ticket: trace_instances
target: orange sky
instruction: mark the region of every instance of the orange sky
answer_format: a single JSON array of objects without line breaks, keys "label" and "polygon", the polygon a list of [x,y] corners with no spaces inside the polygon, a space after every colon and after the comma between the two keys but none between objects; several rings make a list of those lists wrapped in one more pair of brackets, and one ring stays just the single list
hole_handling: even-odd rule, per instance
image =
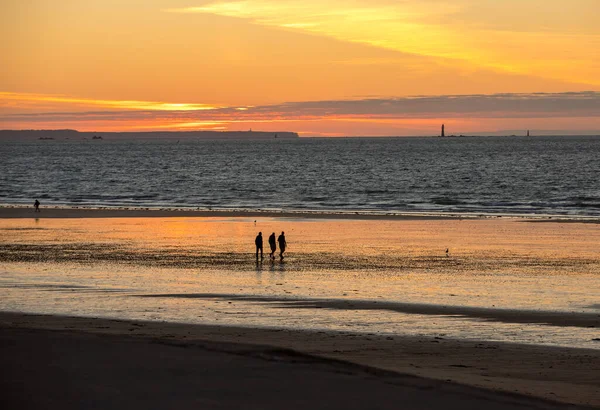
[{"label": "orange sky", "polygon": [[[0,128],[75,128],[80,130],[239,129],[292,130],[307,135],[427,135],[436,133],[442,121],[452,124],[458,133],[522,129],[600,131],[597,93],[587,94],[573,107],[569,92],[600,90],[600,27],[596,21],[600,11],[599,0],[330,0],[326,1],[254,0],[237,1],[201,0],[32,0],[28,1],[6,0],[0,2],[0,55]],[[450,96],[519,93],[507,107],[502,98],[487,98],[487,103],[500,101],[499,109],[482,112],[471,102],[455,110]],[[339,113],[343,101],[373,101],[391,101],[392,109],[375,110],[373,105]],[[428,99],[420,111],[417,107],[423,101],[412,98],[410,107],[393,102],[409,96],[440,96],[446,105],[432,107]],[[533,93],[552,93],[558,102],[545,112]],[[298,103],[302,112],[280,111],[286,102]]]}]

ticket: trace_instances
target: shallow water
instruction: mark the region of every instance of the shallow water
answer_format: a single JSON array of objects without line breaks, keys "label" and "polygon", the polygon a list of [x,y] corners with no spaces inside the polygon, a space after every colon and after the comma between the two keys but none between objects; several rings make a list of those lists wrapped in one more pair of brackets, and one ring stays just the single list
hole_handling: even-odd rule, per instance
[{"label": "shallow water", "polygon": [[[532,223],[514,220],[461,220],[385,221],[287,219],[209,218],[115,218],[111,219],[31,219],[0,220],[0,306],[1,310],[232,325],[309,329],[325,329],[365,333],[421,335],[593,348],[599,348],[600,306],[597,299],[600,286],[600,259],[595,248],[600,241],[598,224]],[[259,229],[266,235],[285,229],[290,253],[285,260],[254,262],[253,237]]]}]

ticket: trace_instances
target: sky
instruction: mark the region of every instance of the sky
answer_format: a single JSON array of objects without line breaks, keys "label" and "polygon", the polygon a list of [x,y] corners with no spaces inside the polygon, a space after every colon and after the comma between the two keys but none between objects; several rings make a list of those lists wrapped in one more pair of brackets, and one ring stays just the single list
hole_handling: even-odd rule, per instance
[{"label": "sky", "polygon": [[411,135],[436,135],[444,122],[448,133],[539,133],[600,134],[600,12],[599,0],[197,0],[0,0],[0,129],[77,129],[83,131],[226,130],[298,131],[302,136]]}]

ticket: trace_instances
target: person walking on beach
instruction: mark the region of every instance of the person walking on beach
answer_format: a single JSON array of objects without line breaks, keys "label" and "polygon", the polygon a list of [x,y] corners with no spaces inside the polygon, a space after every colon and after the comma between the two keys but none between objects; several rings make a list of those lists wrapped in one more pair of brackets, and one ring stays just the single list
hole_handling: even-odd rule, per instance
[{"label": "person walking on beach", "polygon": [[260,255],[261,261],[263,258],[263,243],[262,232],[259,232],[255,239],[256,251],[256,257],[257,261],[258,259],[259,249],[260,251]]},{"label": "person walking on beach", "polygon": [[269,236],[269,237],[268,241],[270,246],[271,254],[270,252],[270,257],[271,259],[275,259],[276,243],[276,236],[274,232]]},{"label": "person walking on beach", "polygon": [[280,251],[280,259],[282,260],[284,259],[284,255],[283,255],[286,249],[286,245],[287,245],[283,230],[281,234],[278,238],[278,242]]},{"label": "person walking on beach", "polygon": [[40,202],[36,199],[34,203],[34,204],[35,211],[33,212],[40,212],[39,205],[40,207]]}]

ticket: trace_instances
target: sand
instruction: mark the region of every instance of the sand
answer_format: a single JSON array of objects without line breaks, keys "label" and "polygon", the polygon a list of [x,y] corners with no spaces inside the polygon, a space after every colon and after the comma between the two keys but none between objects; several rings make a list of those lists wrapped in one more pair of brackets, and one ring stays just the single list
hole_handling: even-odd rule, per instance
[{"label": "sand", "polygon": [[331,219],[389,220],[409,220],[494,219],[499,218],[522,219],[534,222],[563,222],[600,223],[599,218],[589,217],[533,215],[480,214],[413,212],[409,213],[393,212],[381,212],[323,211],[299,210],[293,211],[262,209],[252,210],[237,209],[227,210],[218,210],[198,208],[167,208],[163,209],[155,208],[116,207],[112,208],[64,207],[60,206],[40,207],[41,211],[36,213],[32,207],[26,207],[15,205],[0,205],[0,218],[101,218],[172,217],[217,217],[292,218]]},{"label": "sand", "polygon": [[20,314],[3,312],[0,316],[0,333],[3,346],[1,366],[10,377],[3,380],[3,390],[12,392],[8,399],[31,408],[53,407],[80,408],[87,403],[126,404],[138,408],[160,408],[166,406],[202,404],[209,408],[231,408],[242,405],[248,408],[366,408],[397,408],[399,401],[414,408],[562,408],[553,401],[584,406],[600,406],[600,350],[591,350],[452,340],[443,338],[387,337],[372,335],[216,326]]},{"label": "sand", "polygon": [[457,215],[438,215],[422,213],[409,214],[381,213],[333,212],[307,211],[297,211],[293,212],[272,210],[219,210],[180,208],[167,208],[163,209],[151,208],[129,208],[125,207],[109,208],[63,207],[42,207],[40,212],[34,212],[33,207],[10,206],[0,206],[0,218],[28,218],[33,217],[38,218],[124,218],[147,217],[263,217],[267,218],[272,217],[334,219],[376,219],[455,219],[465,217]]},{"label": "sand", "polygon": [[366,409],[394,409],[401,405],[416,409],[456,408],[467,409],[519,409],[524,408],[557,409],[562,407],[544,402],[410,377],[406,377],[298,354],[294,352],[255,346],[213,344],[205,342],[179,343],[153,339],[140,340],[125,336],[100,336],[68,332],[27,331],[1,328],[0,336],[6,355],[0,359],[1,367],[12,376],[0,382],[4,393],[0,401],[4,408],[49,409],[112,408],[142,409],[187,408],[216,409]]},{"label": "sand", "polygon": [[[118,407],[145,408],[185,407],[216,408],[398,408],[398,402],[414,408],[562,408],[556,403],[600,407],[600,349],[580,349],[525,344],[459,340],[439,335],[430,337],[365,333],[183,324],[11,313],[0,313],[1,366],[9,376],[2,379],[4,408],[47,408]],[[0,240],[0,261],[5,263],[84,264],[130,264],[150,269],[163,268],[223,269],[262,274],[248,259],[247,238],[251,241],[258,226],[267,232],[289,223],[292,240],[288,267],[328,272],[334,266],[337,272],[387,269],[424,275],[468,272],[522,272],[532,278],[549,272],[577,274],[594,284],[598,270],[597,239],[600,234],[595,224],[529,224],[526,219],[422,215],[299,214],[274,212],[75,209],[46,209],[36,215],[31,208],[0,207],[4,235]],[[541,323],[559,327],[598,328],[600,316],[588,311],[571,313],[518,309],[513,311],[478,307],[360,301],[360,295],[350,302],[323,297],[292,296],[297,289],[289,286],[284,299],[263,297],[253,302],[335,311],[347,309],[467,317],[477,321],[530,324]],[[158,299],[165,305],[192,298],[247,299],[247,295],[187,292],[166,288],[155,294],[137,296]],[[315,253],[313,239],[326,236],[332,243],[320,243],[322,255]],[[335,292],[333,284],[320,281],[320,293]],[[537,219],[533,221],[574,222],[567,218]],[[503,282],[503,290],[514,296],[520,286],[508,289]],[[320,220],[315,222],[291,223],[298,218]],[[387,219],[402,221],[401,230]],[[450,294],[446,300],[469,296]],[[370,247],[357,247],[366,238]],[[208,223],[201,218],[223,218]],[[443,252],[450,246],[450,258]]]}]

